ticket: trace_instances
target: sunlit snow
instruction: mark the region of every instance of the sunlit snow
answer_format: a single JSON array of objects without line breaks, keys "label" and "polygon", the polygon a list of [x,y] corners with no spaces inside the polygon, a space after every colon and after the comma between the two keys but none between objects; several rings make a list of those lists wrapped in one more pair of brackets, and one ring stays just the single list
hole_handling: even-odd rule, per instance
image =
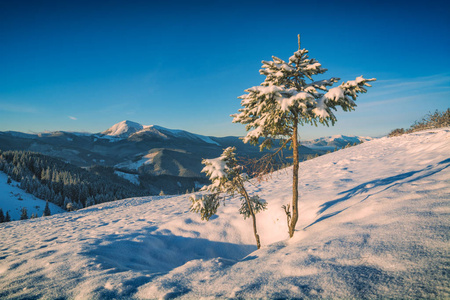
[{"label": "sunlit snow", "polygon": [[221,146],[217,142],[211,139],[210,137],[191,133],[183,130],[171,129],[166,128],[156,125],[142,125],[138,123],[126,120],[114,125],[99,135],[98,138],[107,139],[112,142],[117,142],[123,139],[127,139],[134,135],[138,135],[143,133],[150,132],[155,135],[159,137],[164,139],[168,139],[168,136],[177,137],[182,137],[194,140],[202,141],[206,143],[218,145]]},{"label": "sunlit snow", "polygon": [[257,220],[263,248],[256,250],[250,219],[244,220],[238,213],[239,199],[232,199],[219,209],[218,215],[207,222],[201,220],[199,215],[189,212],[189,195],[135,198],[101,204],[81,210],[37,219],[0,224],[0,299],[34,298],[65,298],[88,299],[123,298],[129,299],[182,298],[188,299],[211,298],[403,298],[449,298],[448,255],[450,200],[450,127],[389,138],[382,138],[300,163],[300,218],[294,238],[288,239],[286,217],[281,205],[291,201],[291,169],[278,171],[265,181],[253,181],[248,186],[249,192],[257,194],[268,202],[268,210],[258,214]]}]

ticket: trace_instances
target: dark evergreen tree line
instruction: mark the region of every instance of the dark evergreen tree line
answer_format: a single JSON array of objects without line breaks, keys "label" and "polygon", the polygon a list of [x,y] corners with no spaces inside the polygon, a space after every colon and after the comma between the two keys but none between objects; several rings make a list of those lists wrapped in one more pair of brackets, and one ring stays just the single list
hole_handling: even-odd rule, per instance
[{"label": "dark evergreen tree line", "polygon": [[6,215],[4,214],[2,209],[0,207],[0,223],[6,222],[10,222],[11,220],[11,218],[8,211],[6,211]]},{"label": "dark evergreen tree line", "polygon": [[58,159],[37,153],[24,151],[0,151],[0,169],[14,180],[20,183],[20,188],[37,197],[46,200],[66,209],[69,202],[72,209],[77,209],[100,203],[137,196],[150,195],[149,191],[142,187],[136,186],[124,179],[118,177],[114,180],[64,162]]}]

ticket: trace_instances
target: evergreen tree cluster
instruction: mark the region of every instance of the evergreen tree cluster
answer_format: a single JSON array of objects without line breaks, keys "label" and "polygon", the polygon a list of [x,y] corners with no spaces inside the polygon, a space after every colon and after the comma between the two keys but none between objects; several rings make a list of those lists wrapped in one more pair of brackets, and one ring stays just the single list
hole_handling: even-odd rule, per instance
[{"label": "evergreen tree cluster", "polygon": [[90,206],[96,204],[130,197],[147,195],[150,193],[143,188],[132,184],[124,179],[117,177],[114,182],[111,179],[67,163],[65,163],[58,159],[37,153],[22,151],[0,151],[0,169],[14,180],[20,183],[20,188],[37,197],[46,200],[59,206],[66,210],[68,206],[74,209],[78,209]]},{"label": "evergreen tree cluster", "polygon": [[11,220],[11,218],[8,211],[7,211],[5,215],[3,211],[0,207],[0,223],[6,222],[10,222]]},{"label": "evergreen tree cluster", "polygon": [[27,208],[24,207],[21,209],[21,213],[20,220],[24,220],[28,219],[28,213]]}]

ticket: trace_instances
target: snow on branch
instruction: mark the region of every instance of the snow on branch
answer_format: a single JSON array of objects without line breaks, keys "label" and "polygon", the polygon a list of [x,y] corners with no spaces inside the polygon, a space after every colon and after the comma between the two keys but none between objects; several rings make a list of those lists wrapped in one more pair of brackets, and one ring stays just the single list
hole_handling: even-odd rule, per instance
[{"label": "snow on branch", "polygon": [[[298,133],[298,126],[306,124],[318,125],[318,123],[325,125],[334,124],[337,120],[333,113],[339,105],[344,111],[352,111],[356,105],[355,101],[358,93],[366,93],[369,81],[375,81],[375,78],[365,79],[361,76],[351,81],[344,82],[340,86],[332,88],[333,84],[339,81],[339,78],[333,77],[327,80],[313,81],[313,76],[327,72],[315,58],[309,58],[307,49],[300,49],[300,34],[299,37],[299,49],[289,58],[288,62],[274,56],[272,61],[262,61],[261,74],[266,76],[265,80],[258,86],[246,90],[247,94],[240,97],[242,107],[237,114],[233,114],[233,123],[246,124],[247,135],[242,139],[245,143],[249,142],[255,145],[259,144],[260,150],[272,147],[272,140],[276,138],[284,138],[292,141],[291,145],[293,154],[293,176],[294,180],[293,189],[292,216],[286,206],[285,211],[288,216],[289,236],[293,236],[298,218],[298,164],[299,160]],[[307,82],[308,78],[312,82]]]},{"label": "snow on branch", "polygon": [[345,82],[340,85],[340,89],[341,88],[344,90],[345,94],[351,96],[355,101],[358,93],[364,93],[368,92],[365,86],[370,87],[372,86],[366,82],[375,81],[377,80],[375,78],[367,79],[363,78],[362,74],[354,80]]},{"label": "snow on branch", "polygon": [[[315,59],[310,59],[306,49],[299,49],[290,57],[288,62],[274,56],[272,61],[262,61],[262,67],[260,73],[267,76],[260,86],[254,86],[244,91],[248,92],[240,97],[242,107],[237,114],[233,114],[233,123],[239,123],[246,124],[247,135],[243,139],[245,143],[250,142],[257,145],[261,138],[267,138],[277,136],[289,136],[292,132],[292,125],[295,118],[300,125],[308,123],[316,125],[320,123],[325,125],[334,124],[337,120],[333,112],[339,106],[345,111],[352,111],[356,106],[355,100],[358,94],[367,92],[366,87],[370,87],[369,82],[377,79],[366,79],[360,76],[353,80],[343,82],[339,87],[331,87],[341,79],[336,77],[315,81],[311,77],[328,71]],[[272,143],[263,141],[261,147],[271,147]],[[306,83],[307,78],[313,82]]]},{"label": "snow on branch", "polygon": [[221,194],[232,196],[238,194],[241,198],[241,205],[239,212],[246,218],[251,216],[253,220],[253,228],[257,246],[259,250],[261,245],[256,228],[256,218],[255,214],[267,208],[267,202],[255,195],[250,197],[244,185],[249,179],[248,175],[242,172],[243,167],[237,163],[235,156],[235,147],[229,147],[225,149],[220,157],[213,159],[204,159],[202,162],[205,166],[202,171],[206,173],[212,182],[210,186],[206,186],[201,190],[210,192],[208,194],[200,195],[195,195],[190,197],[191,204],[190,211],[195,212],[200,214],[202,220],[209,220],[213,215],[217,213],[217,210],[220,205],[220,200],[225,198]]}]

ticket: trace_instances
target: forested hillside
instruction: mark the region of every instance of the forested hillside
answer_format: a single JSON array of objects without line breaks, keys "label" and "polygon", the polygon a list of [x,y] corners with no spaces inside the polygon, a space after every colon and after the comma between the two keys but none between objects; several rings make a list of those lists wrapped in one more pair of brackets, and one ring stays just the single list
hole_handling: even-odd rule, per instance
[{"label": "forested hillside", "polygon": [[67,163],[62,162],[61,160],[37,153],[20,151],[0,151],[0,171],[4,172],[14,180],[20,182],[20,188],[42,199],[47,200],[63,208],[76,209],[90,206],[95,204],[136,196],[155,194],[155,190],[152,186],[143,184],[139,185],[135,185],[125,179],[115,175],[106,176],[107,168],[101,168],[83,169]]}]

